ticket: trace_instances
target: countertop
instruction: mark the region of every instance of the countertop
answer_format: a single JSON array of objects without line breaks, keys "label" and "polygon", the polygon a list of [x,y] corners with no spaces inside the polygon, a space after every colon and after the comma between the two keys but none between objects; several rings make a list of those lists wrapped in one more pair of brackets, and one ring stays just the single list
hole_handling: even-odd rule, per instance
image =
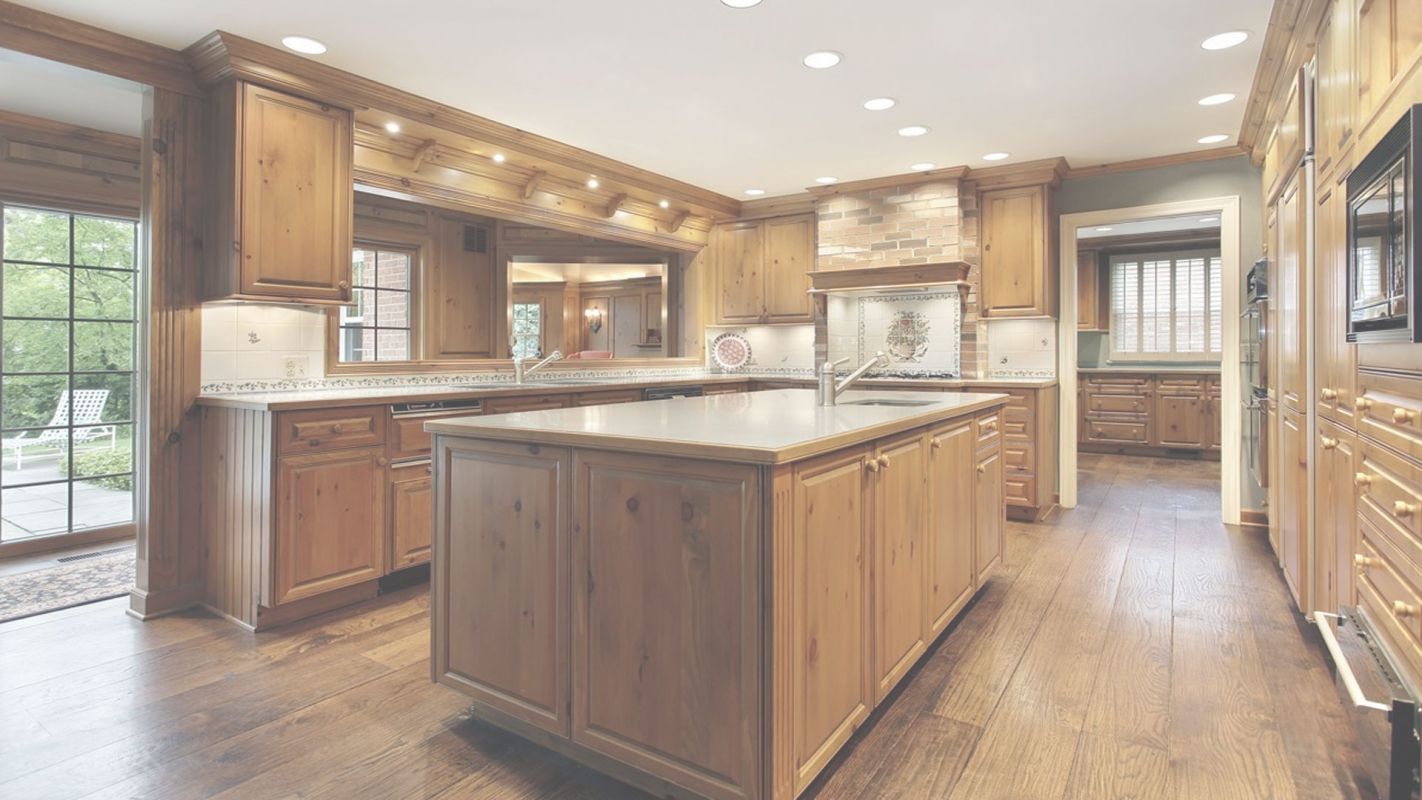
[{"label": "countertop", "polygon": [[[665,377],[624,377],[604,379],[581,378],[574,382],[559,382],[555,374],[544,377],[550,383],[539,383],[537,377],[525,384],[496,381],[449,384],[385,385],[360,387],[257,392],[211,393],[197,397],[198,405],[264,411],[281,411],[437,400],[580,393],[619,389],[670,386],[744,384],[754,381],[814,386],[814,379],[808,376],[751,373],[733,374],[711,373]],[[1042,388],[1056,385],[1056,378],[934,379],[879,378],[862,380],[856,385],[867,388],[906,389]]]},{"label": "countertop", "polygon": [[[612,449],[634,452],[729,461],[770,464],[789,462],[1005,404],[1008,395],[997,393],[925,393],[851,390],[840,396],[839,405],[826,408],[816,405],[814,390],[784,389],[759,392],[676,399],[629,404],[560,409],[446,419],[427,422],[425,429],[438,435]],[[876,398],[894,399],[916,403],[910,406],[850,405],[856,401]]]}]

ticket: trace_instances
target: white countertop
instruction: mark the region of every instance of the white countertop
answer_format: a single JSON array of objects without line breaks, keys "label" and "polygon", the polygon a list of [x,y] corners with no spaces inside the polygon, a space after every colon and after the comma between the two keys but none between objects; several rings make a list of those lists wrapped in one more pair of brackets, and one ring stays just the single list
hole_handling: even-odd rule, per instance
[{"label": "white countertop", "polygon": [[[937,393],[855,390],[842,394],[838,406],[818,407],[813,389],[780,390],[600,406],[453,418],[426,423],[426,429],[439,435],[588,447],[755,463],[783,463],[875,439],[1004,404],[1008,396],[1000,393]],[[906,406],[854,405],[854,401],[883,398],[913,402]]]}]

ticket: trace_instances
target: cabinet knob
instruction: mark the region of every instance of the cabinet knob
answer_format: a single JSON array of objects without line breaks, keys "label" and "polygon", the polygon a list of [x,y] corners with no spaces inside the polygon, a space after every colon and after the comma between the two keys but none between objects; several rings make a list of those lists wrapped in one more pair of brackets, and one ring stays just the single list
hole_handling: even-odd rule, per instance
[{"label": "cabinet knob", "polygon": [[1354,404],[1355,408],[1360,411],[1366,411],[1372,407],[1372,401],[1368,398],[1360,396],[1355,399]]},{"label": "cabinet knob", "polygon": [[877,473],[880,469],[880,464],[875,458],[868,458],[865,463],[865,467],[869,472]]},{"label": "cabinet knob", "polygon": [[1372,478],[1366,474],[1361,472],[1355,473],[1354,483],[1357,487],[1368,487],[1372,482]]},{"label": "cabinet knob", "polygon": [[1394,515],[1398,517],[1407,517],[1412,515],[1416,510],[1415,506],[1403,500],[1394,501],[1393,510]]},{"label": "cabinet knob", "polygon": [[343,425],[339,423],[331,425],[331,432],[335,434],[340,434],[343,430]]},{"label": "cabinet knob", "polygon": [[381,456],[376,458],[376,465],[383,467],[389,463],[386,457]]},{"label": "cabinet knob", "polygon": [[877,459],[878,464],[882,467],[885,468],[889,467],[890,463],[889,457],[885,455],[880,455]]},{"label": "cabinet knob", "polygon": [[1396,617],[1403,618],[1415,617],[1418,613],[1418,608],[1414,606],[1399,600],[1395,600],[1392,604],[1392,612]]},{"label": "cabinet knob", "polygon": [[1353,564],[1361,570],[1365,570],[1370,567],[1376,565],[1376,560],[1367,556],[1360,554],[1355,554],[1353,557]]},{"label": "cabinet knob", "polygon": [[986,473],[986,464],[977,464],[976,469],[977,473],[982,474]]},{"label": "cabinet knob", "polygon": [[930,439],[930,447],[935,450],[941,448],[942,444],[942,438],[935,436]]},{"label": "cabinet knob", "polygon": [[1329,388],[1322,388],[1320,391],[1320,396],[1323,401],[1335,401],[1339,395],[1336,390]]},{"label": "cabinet knob", "polygon": [[1330,450],[1334,449],[1338,446],[1339,442],[1337,439],[1323,435],[1320,440],[1321,446],[1324,450]]},{"label": "cabinet knob", "polygon": [[348,292],[350,288],[351,284],[348,280],[342,280],[338,282],[338,288],[344,292]]},{"label": "cabinet knob", "polygon": [[1397,424],[1410,424],[1416,416],[1416,412],[1403,408],[1394,408],[1392,415],[1393,422]]}]

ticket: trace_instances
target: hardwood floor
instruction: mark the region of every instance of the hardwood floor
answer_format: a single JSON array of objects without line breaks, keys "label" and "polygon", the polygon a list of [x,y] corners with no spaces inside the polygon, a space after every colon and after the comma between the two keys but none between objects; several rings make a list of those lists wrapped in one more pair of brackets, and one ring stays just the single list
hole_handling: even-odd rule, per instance
[{"label": "hardwood floor", "polygon": [[[818,798],[1322,798],[1371,796],[1352,776],[1357,754],[1316,638],[1293,611],[1262,532],[1241,532],[1218,524],[1218,463],[1082,454],[1081,506],[1044,525],[1011,524],[1005,565],[954,628],[807,795]],[[263,798],[267,797],[632,798],[648,796],[469,718],[461,696],[428,682],[428,594],[416,586],[359,607],[254,636],[199,612],[142,624],[123,616],[123,602],[111,601],[0,626],[0,798]]]}]

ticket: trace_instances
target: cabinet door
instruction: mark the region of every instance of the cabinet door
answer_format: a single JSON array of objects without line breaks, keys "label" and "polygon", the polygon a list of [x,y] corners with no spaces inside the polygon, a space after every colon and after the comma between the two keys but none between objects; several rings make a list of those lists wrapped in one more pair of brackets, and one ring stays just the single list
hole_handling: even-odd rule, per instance
[{"label": "cabinet door", "polygon": [[568,449],[444,438],[437,441],[437,475],[442,503],[436,510],[432,608],[434,618],[433,671],[437,680],[531,725],[566,737],[569,732],[569,542],[568,489],[570,458]]},{"label": "cabinet door", "polygon": [[1355,23],[1355,0],[1334,0],[1319,34],[1317,73],[1318,77],[1317,86],[1318,165],[1321,173],[1326,174],[1336,168],[1336,160],[1351,140],[1353,129],[1353,110],[1355,93],[1353,32]]},{"label": "cabinet door", "polygon": [[1340,183],[1324,188],[1324,195],[1319,205],[1316,220],[1315,287],[1315,372],[1318,389],[1316,402],[1320,416],[1345,425],[1354,426],[1356,387],[1356,346],[1346,341],[1345,323],[1347,254],[1346,249],[1346,186]]},{"label": "cabinet door", "polygon": [[974,475],[974,438],[970,420],[933,431],[930,435],[929,470],[927,495],[931,504],[928,532],[929,600],[930,639],[942,632],[971,597],[975,586],[973,562],[975,486],[969,476]]},{"label": "cabinet door", "polygon": [[723,224],[716,229],[717,318],[720,322],[731,324],[759,323],[765,314],[765,280],[762,260],[764,256],[763,231],[759,222]]},{"label": "cabinet door", "polygon": [[1155,412],[1155,422],[1156,444],[1166,447],[1199,448],[1206,446],[1207,412],[1204,396],[1196,392],[1171,392],[1163,390],[1156,395]]},{"label": "cabinet door", "polygon": [[1078,321],[1077,326],[1079,330],[1094,331],[1105,331],[1109,326],[1109,302],[1106,290],[1106,282],[1102,280],[1101,270],[1096,251],[1079,251],[1078,256]]},{"label": "cabinet door", "polygon": [[339,303],[349,301],[353,214],[353,145],[351,112],[247,83],[242,88],[242,114],[239,139],[240,217],[238,246],[241,293],[249,296],[313,302]]},{"label": "cabinet door", "polygon": [[976,457],[975,472],[974,526],[976,533],[974,553],[975,584],[981,586],[991,575],[1000,562],[1004,548],[1005,526],[1005,505],[1003,497],[1003,463],[1000,449],[979,452]]},{"label": "cabinet door", "polygon": [[277,468],[277,523],[274,535],[271,586],[264,599],[265,605],[274,606],[380,577],[385,571],[385,462],[383,446],[280,457]]},{"label": "cabinet door", "polygon": [[1303,204],[1300,191],[1300,170],[1290,178],[1281,195],[1279,205],[1279,252],[1277,263],[1279,275],[1278,322],[1280,380],[1281,404],[1298,412],[1304,410],[1305,384],[1304,344],[1307,340],[1306,319],[1303,306],[1304,294],[1304,235]]},{"label": "cabinet door", "polygon": [[1306,582],[1308,561],[1307,542],[1307,488],[1308,484],[1307,459],[1307,439],[1302,416],[1286,409],[1281,413],[1280,424],[1281,436],[1278,473],[1281,558],[1283,570],[1297,606],[1302,611],[1308,611],[1308,586]]},{"label": "cabinet door", "polygon": [[1357,120],[1367,121],[1377,108],[1393,74],[1393,59],[1392,24],[1393,0],[1357,0],[1358,5],[1357,28]]},{"label": "cabinet door", "polygon": [[925,591],[925,550],[928,520],[926,438],[921,432],[908,437],[894,439],[881,444],[875,453],[879,467],[875,497],[874,556],[873,576],[874,594],[876,702],[888,694],[926,650],[927,614]]},{"label": "cabinet door", "polygon": [[1035,186],[1022,188],[982,192],[982,316],[993,317],[1048,316],[1055,314],[1054,272],[1049,263],[1049,247],[1047,239],[1047,186]]},{"label": "cabinet door", "polygon": [[429,561],[431,547],[433,506],[431,468],[427,460],[392,466],[390,470],[390,549],[389,570],[395,570]]},{"label": "cabinet door", "polygon": [[496,322],[502,322],[502,314],[496,309],[495,272],[492,251],[493,234],[489,228],[459,219],[441,217],[436,223],[435,255],[428,271],[430,287],[427,315],[430,324],[426,336],[426,351],[434,358],[488,358],[498,356]]},{"label": "cabinet door", "polygon": [[1337,613],[1340,606],[1356,605],[1353,582],[1353,554],[1357,552],[1356,511],[1354,481],[1354,457],[1356,446],[1353,434],[1346,429],[1321,420],[1316,452],[1318,461],[1315,485],[1317,523],[1315,527],[1317,567],[1316,608],[1331,613]]},{"label": "cabinet door", "polygon": [[873,481],[865,464],[872,455],[865,448],[857,448],[807,460],[795,466],[792,505],[794,518],[790,564],[793,616],[790,655],[792,666],[792,729],[795,793],[801,792],[823,769],[874,707],[871,648],[869,556]]},{"label": "cabinet door", "polygon": [[780,323],[813,321],[812,306],[808,291],[810,287],[808,272],[815,267],[816,218],[812,214],[792,217],[766,220],[763,231],[765,252],[763,262],[766,271],[765,282],[764,310],[766,321]]}]

